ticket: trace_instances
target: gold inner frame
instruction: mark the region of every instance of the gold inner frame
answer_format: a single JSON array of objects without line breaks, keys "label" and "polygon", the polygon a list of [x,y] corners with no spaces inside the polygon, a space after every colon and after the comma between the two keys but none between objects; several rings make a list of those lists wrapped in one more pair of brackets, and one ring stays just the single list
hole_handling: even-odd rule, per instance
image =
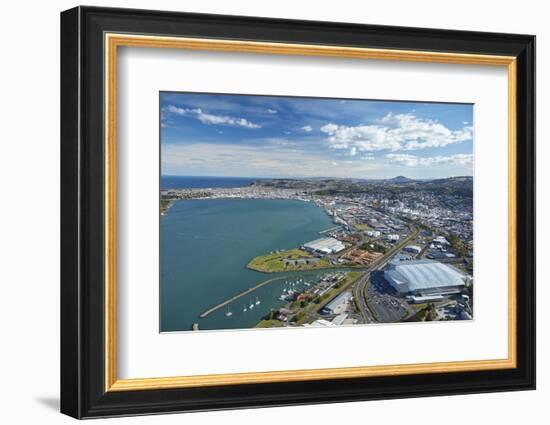
[{"label": "gold inner frame", "polygon": [[[516,174],[516,57],[503,56],[417,51],[261,42],[152,36],[106,33],[104,41],[105,51],[105,210],[105,369],[105,391],[124,391],[260,383],[400,375],[424,373],[439,373],[507,369],[516,367],[516,287],[517,283]],[[116,286],[116,233],[116,192],[117,182],[116,178],[117,68],[117,50],[121,46],[239,52],[270,54],[316,56],[400,61],[502,66],[507,68],[508,76],[508,356],[504,359],[425,363],[355,367],[243,373],[146,378],[140,379],[118,379],[116,368],[117,361]]]}]

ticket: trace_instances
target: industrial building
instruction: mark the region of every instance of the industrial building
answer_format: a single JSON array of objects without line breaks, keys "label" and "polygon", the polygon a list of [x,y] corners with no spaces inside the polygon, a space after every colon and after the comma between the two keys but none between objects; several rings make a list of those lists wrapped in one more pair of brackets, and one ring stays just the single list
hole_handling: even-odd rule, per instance
[{"label": "industrial building", "polygon": [[343,243],[336,239],[329,237],[321,238],[307,243],[303,245],[303,249],[309,252],[320,254],[334,254],[339,252],[345,249],[346,247]]},{"label": "industrial building", "polygon": [[345,292],[341,293],[326,305],[323,309],[323,313],[328,314],[332,314],[339,315],[345,312],[352,297],[351,292]]},{"label": "industrial building", "polygon": [[318,319],[316,320],[310,324],[308,323],[304,324],[303,327],[321,328],[326,327],[330,327],[337,326],[337,325],[327,320],[323,319]]},{"label": "industrial building", "polygon": [[447,295],[461,292],[465,285],[470,282],[471,277],[451,266],[436,261],[424,259],[394,263],[389,263],[384,273],[384,277],[395,290],[400,294],[405,294],[421,296],[443,295]]}]

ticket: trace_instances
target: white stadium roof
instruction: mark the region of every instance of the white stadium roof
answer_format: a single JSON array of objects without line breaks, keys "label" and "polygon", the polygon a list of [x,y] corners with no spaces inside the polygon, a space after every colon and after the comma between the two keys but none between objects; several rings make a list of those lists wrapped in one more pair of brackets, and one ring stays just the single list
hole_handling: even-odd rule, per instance
[{"label": "white stadium roof", "polygon": [[439,288],[462,286],[466,284],[467,275],[448,265],[432,260],[418,260],[416,261],[406,261],[391,264],[385,272],[385,276],[393,286],[401,292],[419,292],[432,289]]}]

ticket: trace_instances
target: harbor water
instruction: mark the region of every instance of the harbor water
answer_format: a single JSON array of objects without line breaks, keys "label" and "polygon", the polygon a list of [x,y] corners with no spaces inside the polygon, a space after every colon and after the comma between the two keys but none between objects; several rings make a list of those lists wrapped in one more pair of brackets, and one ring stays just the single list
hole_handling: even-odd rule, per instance
[{"label": "harbor water", "polygon": [[[254,256],[265,254],[275,250],[295,248],[306,242],[320,237],[319,232],[334,226],[328,215],[313,203],[293,200],[243,199],[202,199],[176,201],[160,220],[160,254],[161,331],[189,331],[196,322],[201,330],[251,328],[273,309],[278,308],[285,303],[279,299],[284,288],[292,287],[292,283],[301,280],[297,285],[303,285],[309,281],[315,281],[322,272],[317,271],[270,274],[257,272],[244,268]],[[274,278],[278,279],[200,319],[199,315],[212,307],[263,281]]]}]

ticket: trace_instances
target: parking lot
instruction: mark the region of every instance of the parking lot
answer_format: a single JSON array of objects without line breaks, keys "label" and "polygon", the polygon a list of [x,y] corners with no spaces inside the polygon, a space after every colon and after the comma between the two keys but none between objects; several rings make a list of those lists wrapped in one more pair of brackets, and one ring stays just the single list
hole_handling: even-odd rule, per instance
[{"label": "parking lot", "polygon": [[393,323],[398,322],[414,314],[414,310],[403,300],[395,296],[395,292],[387,282],[384,277],[383,271],[377,271],[371,272],[370,282],[366,290],[367,300],[369,308],[374,315],[377,322],[382,323]]}]

